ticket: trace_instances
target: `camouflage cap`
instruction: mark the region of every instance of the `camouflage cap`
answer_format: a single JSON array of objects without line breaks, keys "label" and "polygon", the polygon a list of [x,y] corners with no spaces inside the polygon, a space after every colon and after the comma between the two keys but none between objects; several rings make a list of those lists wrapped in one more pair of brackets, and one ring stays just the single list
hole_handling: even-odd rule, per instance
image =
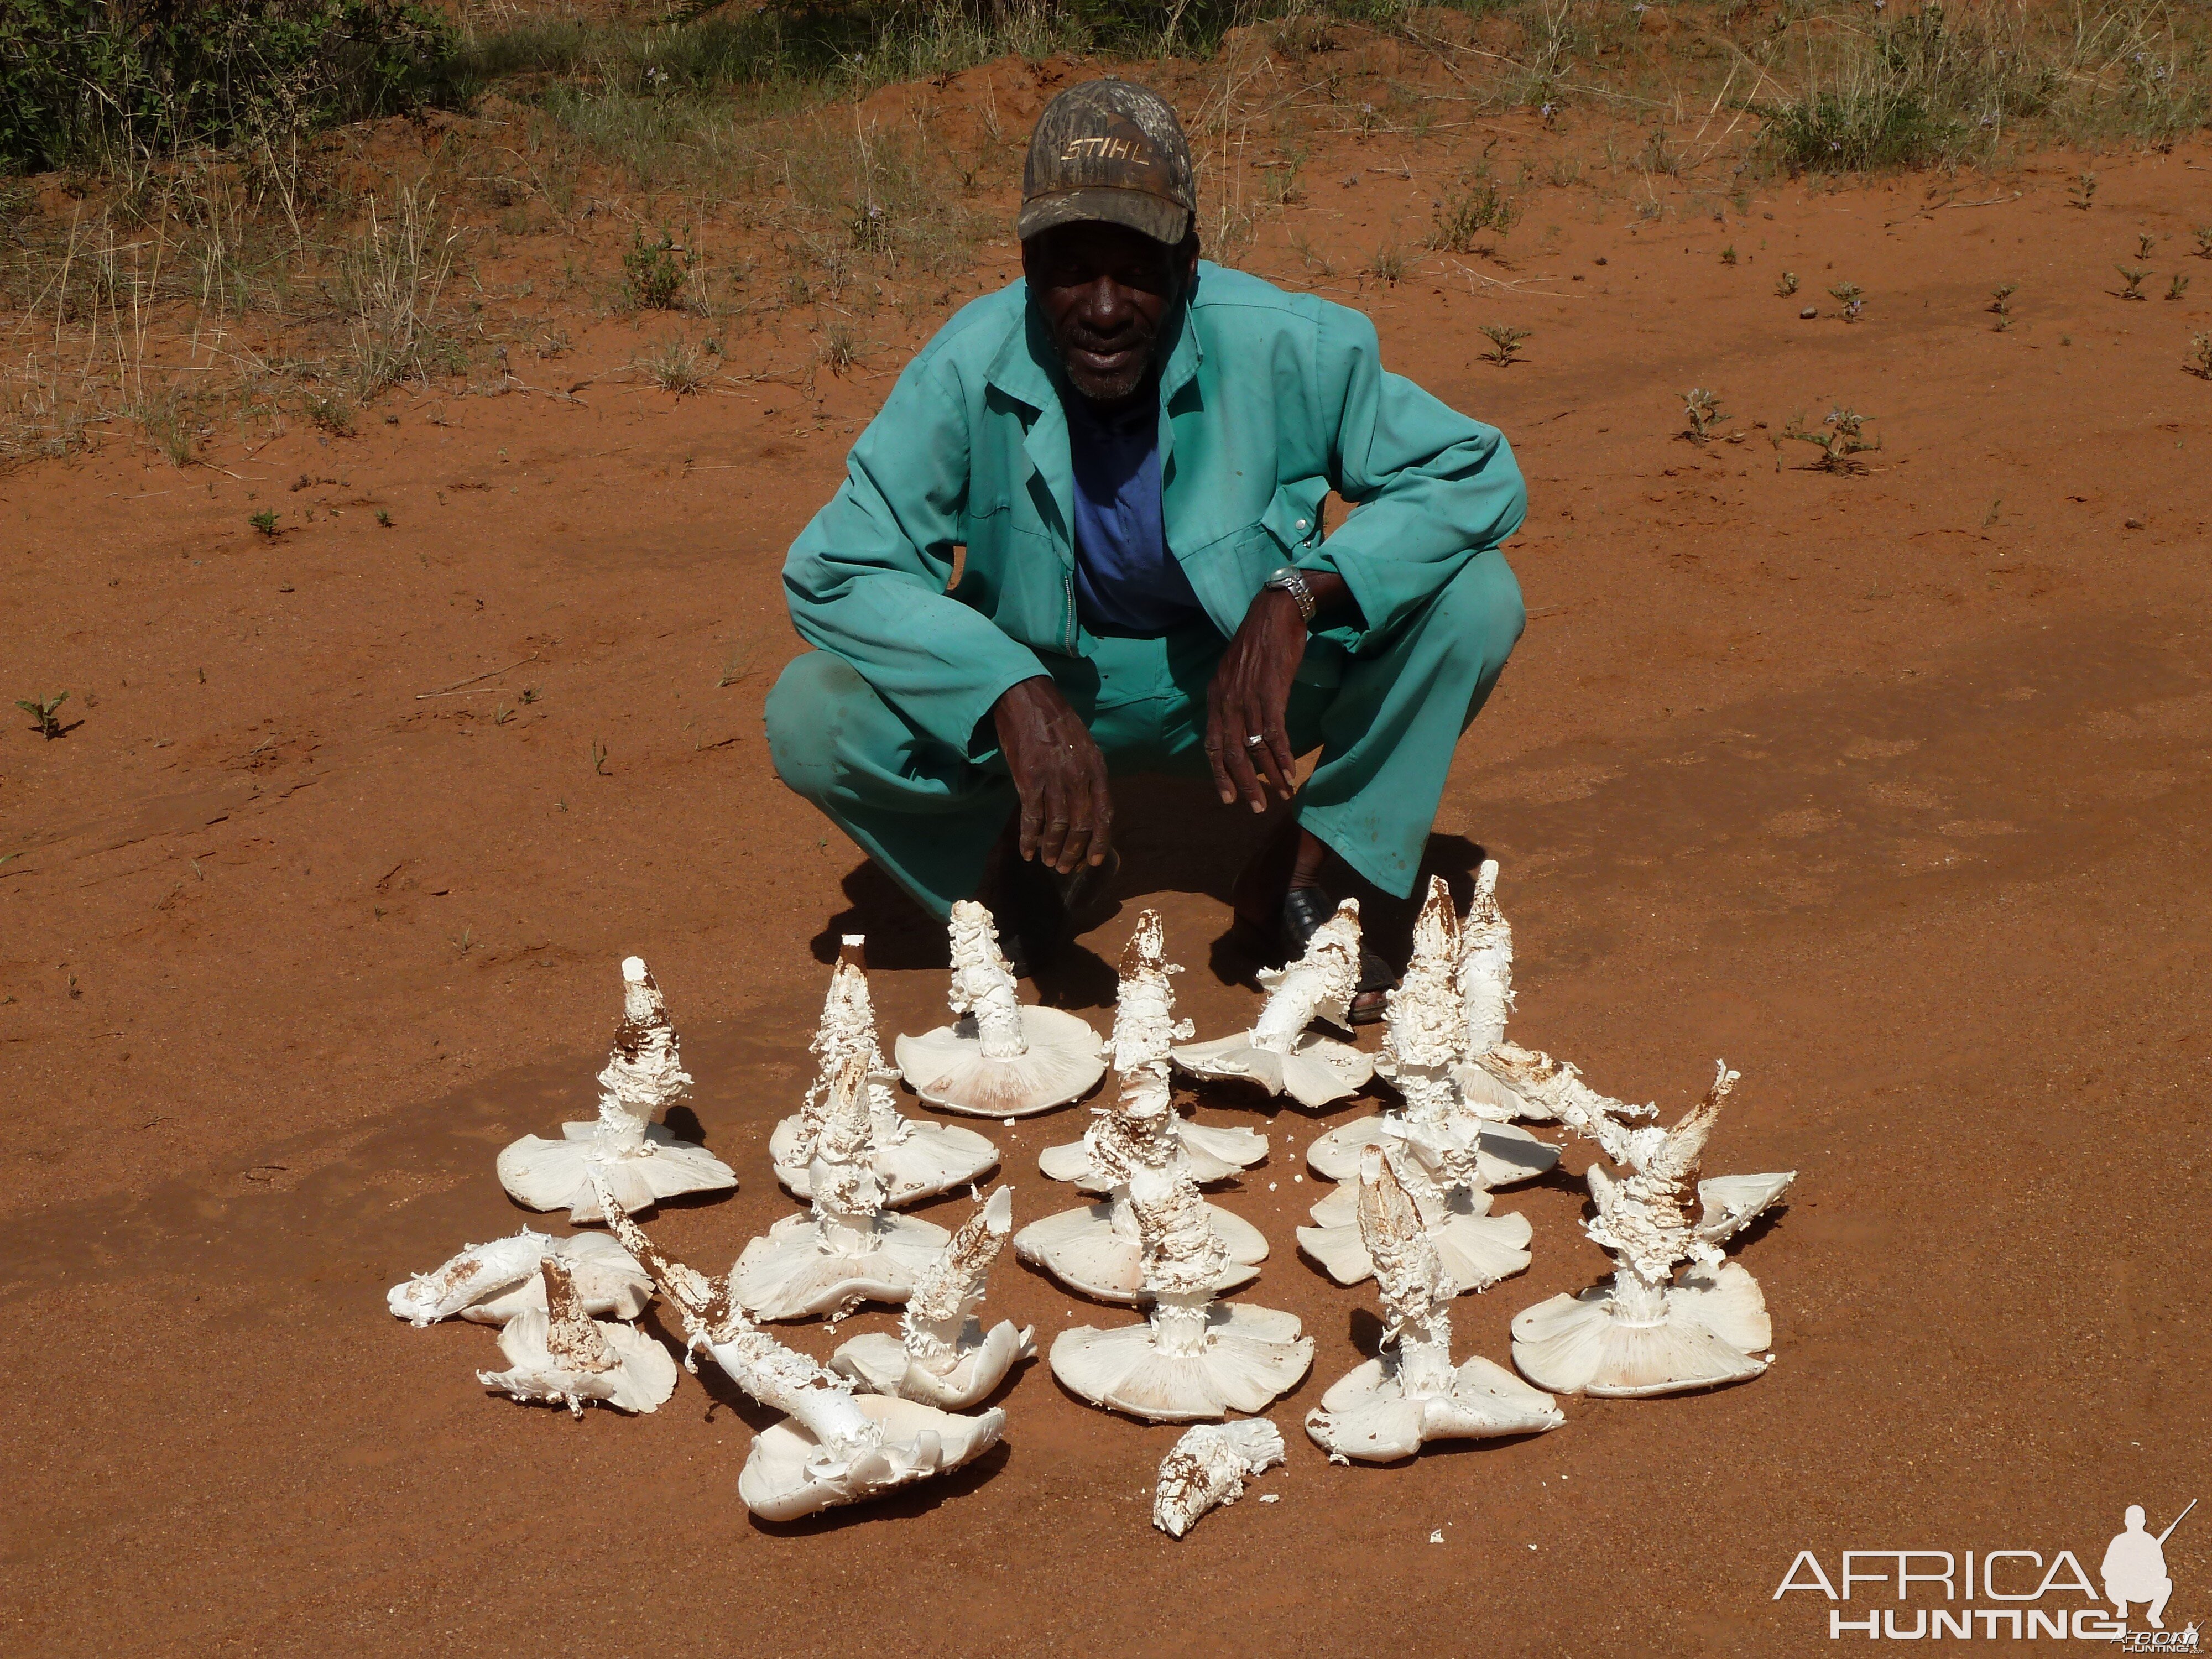
[{"label": "camouflage cap", "polygon": [[1103,79],[1073,86],[1054,97],[1038,118],[1027,155],[1017,232],[1023,240],[1062,223],[1101,221],[1126,226],[1166,245],[1179,245],[1192,226],[1196,206],[1193,166],[1187,140],[1171,106],[1148,88],[1120,80]]}]

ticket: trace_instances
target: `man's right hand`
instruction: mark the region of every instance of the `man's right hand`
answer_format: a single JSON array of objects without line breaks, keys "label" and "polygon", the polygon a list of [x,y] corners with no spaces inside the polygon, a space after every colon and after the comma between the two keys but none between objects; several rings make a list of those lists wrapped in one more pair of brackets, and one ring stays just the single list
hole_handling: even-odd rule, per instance
[{"label": "man's right hand", "polygon": [[1111,846],[1112,806],[1104,759],[1087,729],[1049,676],[1039,676],[1018,683],[1002,694],[990,709],[997,736],[1020,800],[1019,852],[1063,874],[1103,862]]}]

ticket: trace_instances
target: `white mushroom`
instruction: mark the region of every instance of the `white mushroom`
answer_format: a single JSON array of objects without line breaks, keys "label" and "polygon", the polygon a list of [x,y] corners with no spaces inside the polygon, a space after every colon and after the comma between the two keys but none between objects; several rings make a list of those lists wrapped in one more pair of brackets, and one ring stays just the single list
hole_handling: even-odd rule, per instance
[{"label": "white mushroom", "polygon": [[1179,1540],[1201,1516],[1214,1507],[1232,1505],[1243,1493],[1245,1480],[1286,1461],[1286,1449],[1281,1431],[1267,1419],[1194,1425],[1180,1437],[1160,1465],[1152,1516],[1153,1525]]},{"label": "white mushroom", "polygon": [[568,1207],[572,1224],[601,1220],[591,1171],[597,1170],[613,1194],[629,1209],[650,1208],[658,1200],[692,1192],[735,1188],[735,1173],[703,1147],[680,1139],[654,1118],[688,1091],[691,1079],[684,1071],[661,992],[641,957],[623,959],[624,1012],[607,1066],[598,1077],[603,1091],[596,1121],[563,1123],[561,1141],[526,1135],[500,1152],[496,1166],[501,1184],[517,1202],[537,1211]]},{"label": "white mushroom", "polygon": [[1379,1146],[1364,1154],[1358,1191],[1358,1223],[1367,1253],[1372,1258],[1387,1319],[1379,1356],[1357,1367],[1329,1389],[1306,1420],[1307,1433],[1336,1461],[1387,1462],[1412,1455],[1431,1440],[1491,1437],[1544,1431],[1565,1421],[1551,1399],[1486,1359],[1474,1357],[1454,1368],[1449,1306],[1455,1291],[1415,1203]]},{"label": "white mushroom", "polygon": [[[1492,860],[1482,866],[1466,922],[1452,915],[1448,888],[1434,876],[1415,930],[1420,976],[1419,1046],[1425,1057],[1415,1081],[1427,1090],[1425,1119],[1460,1139],[1475,1139],[1482,1186],[1494,1189],[1536,1177],[1557,1164],[1559,1150],[1508,1121],[1516,1112],[1497,1103],[1495,1085],[1470,1093],[1462,1085],[1468,1052],[1486,1053],[1501,1035],[1510,1003],[1511,933],[1493,898],[1498,865]],[[1356,1180],[1364,1151],[1385,1138],[1387,1117],[1355,1120],[1320,1138],[1308,1149],[1309,1165],[1317,1176],[1337,1182]],[[1376,1072],[1393,1079],[1401,1061],[1398,1051],[1387,1043]],[[1348,1202],[1337,1224],[1351,1224]]]},{"label": "white mushroom", "polygon": [[820,1314],[859,1299],[902,1303],[948,1240],[945,1230],[928,1222],[884,1212],[883,1184],[871,1154],[872,1118],[866,1089],[870,1068],[865,1054],[854,1054],[833,1085],[830,1114],[815,1143],[810,1173],[811,1212],[787,1217],[745,1245],[733,1279],[745,1310],[767,1320],[790,1320]]},{"label": "white mushroom", "polygon": [[483,1244],[473,1244],[428,1273],[417,1274],[387,1292],[389,1311],[420,1328],[451,1316],[477,1323],[503,1325],[528,1308],[544,1312],[547,1306],[539,1262],[550,1256],[566,1269],[586,1314],[629,1320],[641,1313],[652,1293],[651,1279],[616,1240],[599,1232],[557,1238],[525,1228],[515,1235]]},{"label": "white mushroom", "polygon": [[1016,1362],[1034,1357],[1033,1328],[1000,1321],[987,1333],[971,1311],[985,1295],[988,1273],[1011,1230],[1012,1188],[1002,1185],[952,1236],[940,1255],[919,1275],[902,1316],[902,1337],[872,1332],[845,1342],[832,1357],[830,1366],[877,1392],[948,1409],[966,1407],[990,1395]]},{"label": "white mushroom", "polygon": [[[1097,1115],[1085,1138],[1086,1158],[1115,1182],[1109,1199],[1044,1218],[1024,1229],[1013,1240],[1018,1259],[1043,1269],[1079,1293],[1105,1301],[1133,1304],[1146,1295],[1141,1228],[1130,1194],[1131,1173],[1140,1167],[1161,1176],[1178,1170],[1189,1178],[1178,1135],[1166,1060],[1155,1058],[1134,1062],[1121,1076],[1112,1108]],[[1267,1242],[1256,1228],[1225,1210],[1200,1201],[1201,1210],[1222,1247],[1211,1289],[1223,1291],[1251,1282],[1267,1254]]]},{"label": "white mushroom", "polygon": [[1005,1118],[1033,1115],[1075,1100],[1097,1083],[1106,1066],[1097,1034],[1080,1018],[1060,1010],[1018,1004],[1014,976],[999,946],[991,911],[975,901],[957,901],[949,918],[951,979],[949,1003],[957,1022],[916,1036],[898,1036],[894,1045],[898,1067],[923,1101],[945,1110]]},{"label": "white mushroom", "polygon": [[[1173,1041],[1192,1036],[1189,1022],[1175,1020],[1170,976],[1182,969],[1164,960],[1164,927],[1156,910],[1143,910],[1121,957],[1112,1043],[1113,1065],[1125,1078],[1140,1066],[1168,1062]],[[1248,1127],[1211,1127],[1176,1114],[1168,1120],[1186,1169],[1200,1185],[1224,1179],[1266,1158],[1267,1138]],[[1045,1149],[1039,1156],[1039,1168],[1051,1179],[1073,1182],[1082,1191],[1104,1193],[1118,1183],[1092,1155],[1089,1135],[1082,1140]],[[1094,1106],[1094,1116],[1117,1109],[1113,1103]]]},{"label": "white mushroom", "polygon": [[[1309,1155],[1316,1171],[1334,1166],[1357,1144],[1362,1158],[1378,1148],[1410,1195],[1450,1283],[1460,1291],[1481,1289],[1528,1267],[1530,1224],[1521,1214],[1492,1215],[1482,1138],[1491,1125],[1462,1106],[1451,1073],[1460,1051],[1461,1016],[1453,983],[1458,957],[1457,921],[1444,883],[1433,878],[1413,931],[1413,950],[1400,984],[1388,997],[1382,1071],[1392,1079],[1403,1099],[1402,1108],[1324,1138]],[[1314,1227],[1298,1229],[1299,1246],[1340,1284],[1356,1284],[1373,1272],[1362,1228],[1359,1188],[1346,1184],[1313,1206]]]},{"label": "white mushroom", "polygon": [[1164,1158],[1156,1164],[1137,1163],[1130,1167],[1130,1198],[1141,1239],[1143,1288],[1153,1303],[1146,1322],[1119,1328],[1073,1328],[1063,1332],[1051,1346],[1050,1363],[1055,1376],[1073,1393],[1096,1405],[1152,1421],[1221,1419],[1233,1411],[1256,1412],[1295,1386],[1310,1365],[1314,1346],[1293,1315],[1243,1304],[1215,1303],[1213,1289],[1226,1263],[1226,1252],[1207,1220],[1208,1209],[1188,1175]]},{"label": "white mushroom", "polygon": [[1559,1393],[1640,1397],[1706,1388],[1759,1376],[1772,1335],[1762,1295],[1750,1273],[1722,1256],[1720,1242],[1773,1200],[1792,1179],[1785,1174],[1729,1178],[1700,1186],[1700,1194],[1719,1188],[1721,1203],[1694,1224],[1687,1214],[1689,1192],[1707,1139],[1737,1075],[1722,1065],[1711,1091],[1675,1127],[1642,1144],[1625,1180],[1594,1164],[1587,1178],[1598,1212],[1586,1231],[1615,1261],[1611,1281],[1576,1296],[1559,1295],[1521,1312],[1512,1322],[1514,1364],[1532,1382]]},{"label": "white mushroom", "polygon": [[1194,1075],[1256,1083],[1272,1097],[1287,1093],[1307,1108],[1320,1109],[1354,1094],[1371,1076],[1374,1064],[1367,1054],[1349,1044],[1307,1030],[1316,1018],[1344,1029],[1360,976],[1361,938],[1358,902],[1348,898],[1313,933],[1301,957],[1280,969],[1263,970],[1258,977],[1270,995],[1251,1030],[1224,1038],[1173,1048],[1174,1064]]},{"label": "white mushroom", "polygon": [[518,1401],[564,1404],[580,1418],[585,1401],[599,1401],[630,1413],[651,1413],[670,1396],[677,1382],[676,1362],[659,1343],[631,1324],[600,1323],[588,1316],[563,1263],[549,1254],[538,1264],[545,1306],[524,1308],[501,1328],[498,1343],[510,1369],[501,1372],[479,1371],[478,1381],[487,1387],[503,1390]]},{"label": "white mushroom", "polygon": [[609,1225],[647,1267],[685,1325],[687,1367],[696,1367],[695,1351],[705,1347],[732,1381],[759,1403],[786,1416],[755,1437],[738,1483],[739,1495],[750,1511],[766,1521],[786,1522],[838,1505],[863,1502],[952,1471],[975,1460],[999,1442],[1006,1419],[1003,1408],[964,1417],[887,1395],[854,1396],[849,1382],[751,1323],[739,1304],[732,1276],[720,1285],[662,1254],[618,1204],[609,1202]]},{"label": "white mushroom", "polygon": [[835,967],[818,1028],[809,1048],[817,1058],[818,1071],[799,1112],[781,1120],[770,1135],[769,1150],[778,1179],[795,1197],[811,1199],[811,1169],[816,1140],[827,1117],[832,1083],[855,1054],[866,1057],[870,1069],[866,1086],[872,1119],[871,1158],[884,1190],[884,1205],[895,1208],[970,1183],[999,1163],[998,1149],[989,1139],[970,1129],[908,1118],[900,1113],[890,1086],[899,1075],[881,1055],[859,936],[847,936],[840,962]]}]

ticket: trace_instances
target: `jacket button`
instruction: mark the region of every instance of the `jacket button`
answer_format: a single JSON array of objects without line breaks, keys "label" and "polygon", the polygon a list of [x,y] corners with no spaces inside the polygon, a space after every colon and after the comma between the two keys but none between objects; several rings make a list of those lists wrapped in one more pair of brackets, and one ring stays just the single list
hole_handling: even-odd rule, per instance
[{"label": "jacket button", "polygon": [[1303,532],[1309,528],[1309,521],[1304,519],[1299,519],[1296,524],[1297,529]]}]

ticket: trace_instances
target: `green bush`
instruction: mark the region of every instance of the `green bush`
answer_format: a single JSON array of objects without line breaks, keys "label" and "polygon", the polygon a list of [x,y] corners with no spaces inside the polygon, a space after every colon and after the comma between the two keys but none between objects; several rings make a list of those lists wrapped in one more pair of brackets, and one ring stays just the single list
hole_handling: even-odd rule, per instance
[{"label": "green bush", "polygon": [[410,107],[440,76],[456,44],[451,24],[418,0],[7,0],[0,7],[0,170],[34,171],[131,152],[157,153],[195,143],[226,143],[328,122],[356,119]]}]

